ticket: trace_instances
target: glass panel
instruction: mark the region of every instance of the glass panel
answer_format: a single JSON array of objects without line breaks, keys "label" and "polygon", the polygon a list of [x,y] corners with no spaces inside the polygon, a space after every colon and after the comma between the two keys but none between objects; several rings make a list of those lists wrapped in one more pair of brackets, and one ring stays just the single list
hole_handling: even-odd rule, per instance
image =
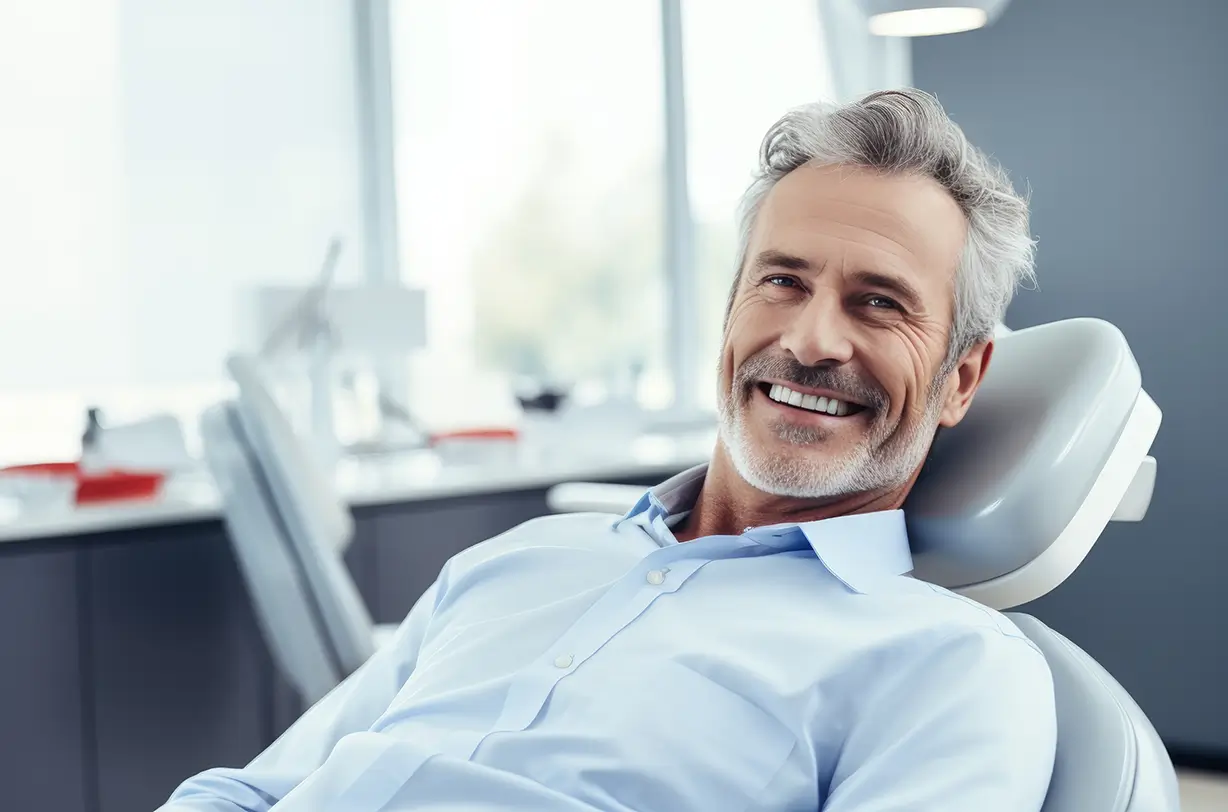
[{"label": "glass panel", "polygon": [[429,347],[412,364],[412,406],[427,423],[438,426],[503,419],[514,415],[511,392],[519,375],[573,384],[604,385],[636,366],[645,369],[644,395],[650,400],[669,396],[662,382],[662,105],[659,7],[656,0],[598,3],[563,0],[451,0],[399,0],[391,6],[397,181],[403,278],[427,290]]}]

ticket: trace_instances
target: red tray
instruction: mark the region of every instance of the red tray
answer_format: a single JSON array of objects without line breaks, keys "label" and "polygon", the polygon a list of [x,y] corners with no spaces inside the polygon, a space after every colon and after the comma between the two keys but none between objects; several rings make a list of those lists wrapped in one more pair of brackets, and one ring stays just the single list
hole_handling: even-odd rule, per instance
[{"label": "red tray", "polygon": [[156,472],[142,472],[118,470],[84,473],[78,463],[72,462],[46,463],[16,466],[0,469],[0,474],[39,475],[69,478],[76,480],[76,503],[80,505],[120,501],[149,500],[157,496],[165,479],[165,474]]},{"label": "red tray", "polygon": [[440,432],[429,436],[429,444],[433,446],[448,442],[459,441],[517,441],[520,435],[515,429],[496,427],[490,428],[474,428]]}]

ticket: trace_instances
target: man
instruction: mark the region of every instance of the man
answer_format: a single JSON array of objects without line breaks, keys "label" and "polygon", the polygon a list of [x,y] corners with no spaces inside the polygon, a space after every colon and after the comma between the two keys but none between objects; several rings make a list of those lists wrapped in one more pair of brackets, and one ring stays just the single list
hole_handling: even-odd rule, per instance
[{"label": "man", "polygon": [[180,786],[166,810],[420,810],[825,810],[832,812],[943,810],[1034,812],[1042,806],[1055,754],[1055,714],[1050,673],[1040,652],[1002,615],[908,576],[911,562],[901,507],[938,428],[961,421],[991,360],[993,331],[1018,283],[1033,273],[1027,207],[1002,171],[971,147],[934,99],[915,90],[875,94],[849,106],[808,106],[783,117],[764,138],[761,174],[747,193],[739,268],[729,299],[720,365],[720,438],[709,466],[684,473],[645,495],[627,516],[573,515],[537,519],[455,556],[412,610],[393,641],[245,769],[208,771]]}]

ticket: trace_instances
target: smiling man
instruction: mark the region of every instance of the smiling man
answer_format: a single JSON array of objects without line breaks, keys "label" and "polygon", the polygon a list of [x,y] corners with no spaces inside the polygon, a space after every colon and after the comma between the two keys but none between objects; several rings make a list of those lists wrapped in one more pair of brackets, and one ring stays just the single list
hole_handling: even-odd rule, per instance
[{"label": "smiling man", "polygon": [[[698,510],[701,531],[727,526],[710,513],[718,505],[755,525],[800,516],[808,519],[899,507],[919,471],[938,425],[955,425],[966,411],[991,357],[993,322],[1008,297],[991,287],[1030,273],[1031,245],[1026,229],[1026,209],[1003,178],[990,174],[997,188],[972,191],[987,197],[981,206],[1002,205],[996,195],[1015,206],[995,213],[1014,218],[1012,240],[1016,267],[960,267],[995,259],[974,254],[984,235],[970,234],[968,219],[953,191],[939,181],[977,168],[977,155],[943,155],[921,140],[926,131],[900,132],[901,142],[874,144],[875,130],[849,132],[855,143],[838,145],[851,154],[811,157],[842,124],[871,128],[880,122],[855,118],[848,110],[809,108],[788,116],[770,133],[764,147],[765,174],[748,193],[748,242],[730,299],[720,371],[722,438]],[[881,114],[911,111],[922,124],[939,125],[941,112],[935,103],[916,93],[874,98],[855,109]],[[810,150],[792,141],[808,136],[817,140]],[[989,286],[988,302],[968,301]],[[869,162],[875,149],[883,150],[876,165]],[[975,272],[998,277],[969,280]]]},{"label": "smiling man", "polygon": [[971,146],[933,98],[914,90],[875,94],[849,106],[806,106],[778,121],[764,140],[760,175],[746,195],[741,254],[729,301],[720,365],[720,438],[711,462],[650,490],[626,516],[560,515],[530,522],[455,556],[409,614],[394,640],[244,769],[213,769],[185,782],[164,809],[186,810],[494,810],[659,812],[757,810],[1037,812],[1045,798],[1056,747],[1052,681],[1042,655],[1004,616],[907,575],[912,567],[902,507],[938,429],[961,421],[991,361],[993,331],[1019,282],[1033,274],[1027,207],[1002,171]]}]

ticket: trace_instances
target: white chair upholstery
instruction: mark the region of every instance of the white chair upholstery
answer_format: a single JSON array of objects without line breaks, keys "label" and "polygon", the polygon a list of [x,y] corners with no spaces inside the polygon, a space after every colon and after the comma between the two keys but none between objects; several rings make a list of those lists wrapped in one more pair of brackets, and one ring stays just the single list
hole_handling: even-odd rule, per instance
[{"label": "white chair upholstery", "polygon": [[269,646],[280,669],[310,704],[363,664],[395,628],[375,627],[341,555],[353,536],[353,519],[322,465],[297,436],[267,388],[252,358],[237,355],[227,364],[240,392],[236,402],[219,405],[206,414],[202,426],[206,457],[218,483],[231,540],[239,560],[253,562],[245,574],[247,586]]},{"label": "white chair upholstery", "polygon": [[308,705],[323,697],[340,680],[340,673],[321,626],[301,569],[277,513],[269,508],[273,500],[262,472],[254,460],[233,404],[225,403],[209,408],[202,417],[201,428],[205,457],[222,499],[224,519],[235,557],[261,631],[277,668]]},{"label": "white chair upholstery", "polygon": [[1051,591],[1074,571],[1112,518],[1141,518],[1149,502],[1156,469],[1147,455],[1161,422],[1160,410],[1141,387],[1141,374],[1122,333],[1105,321],[1074,318],[998,337],[987,376],[964,420],[956,428],[941,432],[905,506],[917,577],[941,585],[1000,610],[1022,605]]},{"label": "white chair upholstery", "polygon": [[[1162,418],[1159,409],[1141,386],[1141,375],[1123,334],[1107,322],[1091,319],[1074,319],[999,335],[989,371],[965,419],[955,428],[942,431],[904,507],[915,564],[914,575],[1004,611],[1049,593],[1074,571],[1110,520],[1139,521],[1146,512],[1156,474],[1155,460],[1147,455]],[[1177,812],[1179,805],[1175,773],[1163,744],[1142,711],[1109,674],[1076,646],[1031,616],[1011,613],[1012,620],[1045,653],[1055,680],[1059,732],[1057,758],[1044,812]],[[548,504],[556,511],[626,512],[642,494],[643,488],[567,482],[548,493]]]}]

